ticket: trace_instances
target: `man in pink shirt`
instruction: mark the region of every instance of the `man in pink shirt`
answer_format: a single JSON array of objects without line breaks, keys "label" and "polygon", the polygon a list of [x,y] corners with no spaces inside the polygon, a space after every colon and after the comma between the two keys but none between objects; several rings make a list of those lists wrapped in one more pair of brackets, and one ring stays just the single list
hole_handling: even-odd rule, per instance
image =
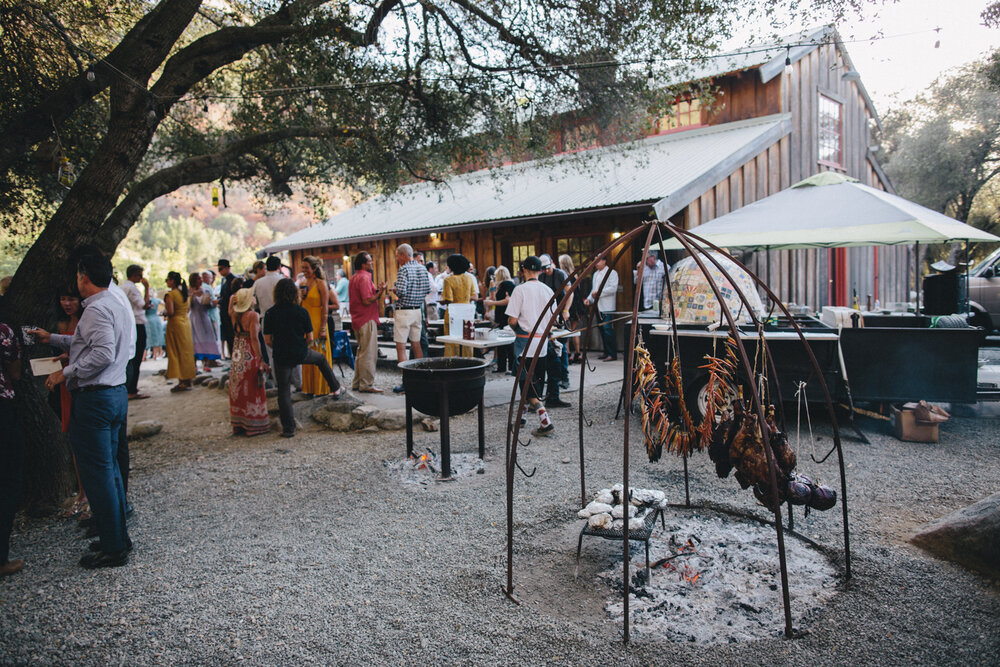
[{"label": "man in pink shirt", "polygon": [[356,357],[352,389],[366,393],[380,393],[382,390],[374,386],[374,375],[377,358],[377,329],[379,317],[378,301],[386,288],[386,282],[376,285],[373,279],[373,261],[370,253],[360,252],[355,257],[353,263],[354,273],[350,279],[348,288],[349,300],[349,308],[352,320],[351,327],[359,343]]}]

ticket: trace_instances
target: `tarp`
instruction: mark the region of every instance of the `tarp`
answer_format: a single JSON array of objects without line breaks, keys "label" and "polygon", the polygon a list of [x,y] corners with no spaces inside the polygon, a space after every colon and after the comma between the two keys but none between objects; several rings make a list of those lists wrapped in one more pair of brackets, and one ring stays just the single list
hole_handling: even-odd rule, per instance
[{"label": "tarp", "polygon": [[[774,249],[910,244],[934,244],[958,241],[1000,241],[998,237],[895,195],[862,184],[855,179],[832,172],[823,172],[802,181],[783,191],[738,209],[692,229],[693,233],[723,248]],[[663,242],[662,249],[678,249],[682,247],[674,238]]]}]

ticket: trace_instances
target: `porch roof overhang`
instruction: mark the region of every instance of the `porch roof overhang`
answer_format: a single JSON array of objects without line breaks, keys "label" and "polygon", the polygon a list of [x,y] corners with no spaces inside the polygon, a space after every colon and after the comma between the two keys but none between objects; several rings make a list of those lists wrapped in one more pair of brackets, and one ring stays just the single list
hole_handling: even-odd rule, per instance
[{"label": "porch roof overhang", "polygon": [[653,206],[661,219],[663,211],[677,212],[725,176],[791,132],[791,114],[775,115],[651,137],[625,144],[599,148],[455,176],[442,184],[422,183],[407,185],[394,194],[374,197],[315,226],[296,232],[263,248],[265,253],[272,253],[412,235],[482,227],[492,227],[616,213],[641,212]]}]

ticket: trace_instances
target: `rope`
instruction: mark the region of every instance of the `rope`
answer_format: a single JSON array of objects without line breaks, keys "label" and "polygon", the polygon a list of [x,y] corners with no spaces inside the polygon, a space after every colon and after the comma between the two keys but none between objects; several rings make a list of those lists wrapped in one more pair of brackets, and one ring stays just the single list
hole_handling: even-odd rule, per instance
[{"label": "rope", "polygon": [[797,389],[795,393],[797,404],[796,448],[796,450],[800,450],[801,440],[801,409],[804,402],[806,409],[807,420],[811,445],[811,454],[815,461],[815,443],[806,393],[807,382],[799,380]]}]

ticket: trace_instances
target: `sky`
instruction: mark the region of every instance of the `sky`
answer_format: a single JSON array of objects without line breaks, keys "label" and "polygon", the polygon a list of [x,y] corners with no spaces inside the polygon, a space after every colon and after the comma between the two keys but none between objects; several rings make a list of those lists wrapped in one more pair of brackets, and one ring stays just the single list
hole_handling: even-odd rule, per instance
[{"label": "sky", "polygon": [[[862,17],[851,16],[837,23],[837,28],[845,42],[846,48],[880,114],[918,94],[940,75],[980,57],[987,52],[1000,47],[1000,29],[988,29],[982,25],[979,15],[988,3],[984,0],[901,0],[895,3],[865,5]],[[872,36],[879,34],[886,38],[868,41]],[[940,39],[940,48],[934,48],[934,42]],[[941,28],[939,33],[932,32],[936,28]]]}]

